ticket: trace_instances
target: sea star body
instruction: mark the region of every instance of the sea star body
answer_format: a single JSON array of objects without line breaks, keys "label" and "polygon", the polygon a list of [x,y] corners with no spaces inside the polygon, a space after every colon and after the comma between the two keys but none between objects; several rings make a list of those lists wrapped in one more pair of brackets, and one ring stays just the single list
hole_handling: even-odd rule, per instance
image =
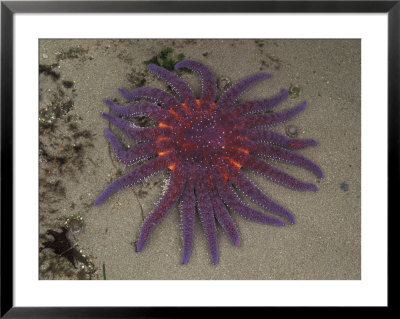
[{"label": "sea star body", "polygon": [[[243,217],[256,222],[278,226],[284,226],[282,218],[293,224],[296,220],[291,212],[269,198],[242,172],[241,168],[246,168],[293,189],[303,191],[317,191],[317,187],[313,184],[300,181],[268,163],[262,158],[270,158],[285,161],[305,168],[313,172],[317,177],[322,178],[323,174],[319,167],[308,159],[292,151],[318,145],[313,139],[293,139],[270,130],[269,127],[291,119],[306,107],[306,101],[285,111],[270,113],[265,112],[279,104],[288,97],[288,91],[283,89],[279,94],[267,99],[235,103],[239,96],[252,85],[260,81],[272,77],[267,73],[259,73],[249,76],[225,91],[216,102],[216,85],[214,76],[208,68],[199,62],[191,60],[185,60],[175,64],[175,70],[187,68],[197,73],[202,81],[202,98],[197,99],[187,83],[173,73],[153,64],[148,65],[149,70],[168,84],[177,96],[168,93],[160,89],[149,87],[140,87],[129,92],[120,88],[121,94],[130,101],[148,99],[128,106],[120,106],[109,100],[104,100],[115,115],[108,113],[101,113],[104,117],[126,133],[128,137],[141,143],[127,150],[108,128],[105,132],[119,161],[127,165],[144,161],[142,165],[111,183],[95,201],[94,205],[99,205],[120,189],[137,183],[162,170],[170,170],[169,185],[159,202],[143,224],[137,243],[136,251],[140,252],[145,245],[152,230],[162,219],[176,202],[180,202],[180,209],[183,237],[183,264],[188,262],[193,244],[194,217],[197,209],[207,238],[213,264],[218,263],[218,255],[216,221],[223,227],[234,245],[239,246],[240,242],[237,228],[230,216],[230,212],[234,211]],[[147,116],[158,122],[157,126],[144,128],[136,126],[125,117]],[[274,215],[270,216],[250,207],[239,198],[237,190],[243,192],[248,198]]]}]

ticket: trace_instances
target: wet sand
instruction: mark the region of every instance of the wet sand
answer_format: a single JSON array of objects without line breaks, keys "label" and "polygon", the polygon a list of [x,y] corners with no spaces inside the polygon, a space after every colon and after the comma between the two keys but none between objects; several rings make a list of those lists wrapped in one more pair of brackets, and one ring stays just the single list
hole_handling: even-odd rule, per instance
[{"label": "wet sand", "polygon": [[[361,101],[361,41],[355,40],[162,40],[40,40],[40,119],[43,123],[40,138],[40,245],[53,238],[45,233],[50,229],[59,231],[66,221],[81,215],[85,226],[73,237],[74,248],[86,260],[86,264],[77,260],[76,268],[65,258],[57,258],[51,248],[40,251],[40,279],[105,279],[137,280],[142,279],[212,279],[216,280],[233,279],[298,279],[315,280],[338,279],[361,279]],[[143,62],[151,58],[167,47],[174,49],[168,55],[175,60],[181,54],[188,58],[200,61],[210,68],[223,87],[227,82],[235,83],[247,76],[260,71],[272,73],[273,77],[252,87],[241,96],[240,100],[259,99],[274,95],[282,88],[299,88],[299,96],[293,95],[276,109],[282,110],[306,100],[309,106],[294,119],[273,128],[284,135],[286,125],[296,125],[300,138],[314,138],[320,145],[297,152],[318,164],[326,175],[320,182],[310,171],[284,163],[275,163],[278,167],[304,181],[316,183],[319,192],[298,192],[274,183],[251,172],[247,175],[270,197],[293,212],[297,224],[278,227],[257,224],[232,214],[241,236],[241,247],[233,246],[222,229],[218,227],[220,262],[212,266],[206,239],[199,220],[196,215],[194,248],[188,265],[181,265],[182,244],[179,212],[177,206],[173,207],[163,221],[154,229],[146,246],[141,253],[136,253],[134,247],[143,221],[160,198],[168,172],[157,174],[144,183],[120,191],[96,208],[92,203],[111,181],[132,169],[118,162],[103,132],[109,126],[126,145],[134,145],[124,135],[100,116],[100,112],[108,111],[104,98],[123,100],[118,89],[123,87],[129,90],[139,86],[154,86],[166,89],[165,84],[148,72]],[[183,78],[188,81],[198,96],[201,90],[198,78],[195,74],[183,74]]]}]

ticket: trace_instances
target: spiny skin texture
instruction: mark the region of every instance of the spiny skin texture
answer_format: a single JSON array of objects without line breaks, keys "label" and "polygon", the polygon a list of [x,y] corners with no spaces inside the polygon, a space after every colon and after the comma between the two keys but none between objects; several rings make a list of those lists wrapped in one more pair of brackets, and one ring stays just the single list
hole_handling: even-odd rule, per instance
[{"label": "spiny skin texture", "polygon": [[[287,121],[306,108],[306,101],[285,111],[270,113],[264,113],[279,104],[288,97],[288,91],[283,89],[275,96],[261,100],[256,100],[235,104],[239,96],[252,85],[260,81],[272,77],[267,73],[258,73],[242,80],[223,93],[217,101],[215,78],[207,67],[197,61],[185,60],[175,64],[175,69],[187,68],[197,73],[202,80],[202,97],[197,100],[188,85],[176,75],[160,67],[152,64],[148,65],[149,70],[170,85],[176,94],[176,97],[160,89],[148,87],[137,88],[130,92],[120,89],[123,96],[130,101],[147,99],[151,102],[137,102],[127,106],[119,106],[109,100],[105,101],[115,115],[106,112],[101,115],[126,133],[128,137],[141,143],[127,150],[109,128],[104,131],[112,146],[118,159],[124,164],[129,165],[143,161],[142,165],[111,183],[95,201],[94,205],[100,205],[110,196],[122,188],[132,185],[164,169],[171,171],[169,185],[159,202],[143,224],[137,243],[137,252],[141,251],[145,245],[152,230],[162,219],[173,205],[179,201],[183,236],[183,249],[182,264],[188,263],[192,248],[195,212],[198,211],[207,239],[213,264],[218,264],[218,251],[216,221],[222,226],[234,245],[241,246],[237,228],[230,216],[230,212],[234,211],[245,218],[260,223],[278,226],[285,225],[283,219],[294,225],[295,219],[291,212],[269,198],[242,172],[241,168],[246,168],[285,186],[300,191],[318,191],[314,184],[303,182],[285,173],[261,158],[269,158],[283,161],[306,168],[312,172],[319,178],[324,178],[321,169],[312,161],[292,151],[318,145],[313,139],[293,139],[270,130],[271,126]],[[158,122],[158,126],[142,128],[125,119],[136,116],[147,116]],[[251,200],[274,215],[271,216],[250,207],[239,198],[237,190],[241,191]]]}]

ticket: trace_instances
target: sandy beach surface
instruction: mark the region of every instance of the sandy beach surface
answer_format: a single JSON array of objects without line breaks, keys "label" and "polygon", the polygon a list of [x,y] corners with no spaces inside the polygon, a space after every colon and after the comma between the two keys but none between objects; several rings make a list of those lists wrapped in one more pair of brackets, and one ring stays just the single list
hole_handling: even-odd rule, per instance
[{"label": "sandy beach surface", "polygon": [[[39,279],[139,280],[143,279],[212,280],[236,279],[241,280],[290,279],[321,280],[361,280],[361,74],[361,41],[356,39],[310,40],[251,39],[235,40],[166,39],[138,40],[84,40],[46,39],[39,42],[39,79],[40,83],[39,120],[40,125],[39,142],[40,204]],[[135,252],[135,244],[142,224],[160,198],[169,173],[165,171],[155,175],[143,183],[121,190],[99,206],[93,206],[93,202],[110,182],[138,166],[126,167],[117,160],[103,131],[109,127],[127,147],[135,144],[99,115],[108,110],[104,98],[125,102],[119,92],[120,87],[130,90],[140,86],[153,86],[166,89],[166,85],[149,72],[144,62],[154,59],[163,64],[171,63],[183,57],[205,63],[217,78],[219,94],[231,84],[260,71],[272,73],[273,77],[254,85],[241,96],[239,101],[265,98],[278,93],[281,88],[291,89],[291,96],[276,109],[283,110],[307,100],[308,107],[293,119],[273,128],[284,135],[288,125],[295,125],[299,138],[314,138],[320,145],[297,151],[321,166],[325,176],[322,180],[303,168],[280,162],[273,164],[294,176],[318,186],[319,192],[301,192],[286,188],[250,171],[246,172],[250,179],[275,201],[292,211],[296,218],[296,224],[276,227],[250,222],[233,213],[232,218],[240,231],[241,247],[234,246],[220,226],[218,232],[220,260],[216,266],[212,264],[207,242],[198,215],[195,222],[193,251],[188,264],[181,265],[182,241],[179,211],[176,204],[153,231],[147,244],[141,253]],[[197,96],[202,92],[197,74],[183,73],[182,77],[190,84]],[[146,118],[138,118],[135,123],[147,125],[151,124]]]}]

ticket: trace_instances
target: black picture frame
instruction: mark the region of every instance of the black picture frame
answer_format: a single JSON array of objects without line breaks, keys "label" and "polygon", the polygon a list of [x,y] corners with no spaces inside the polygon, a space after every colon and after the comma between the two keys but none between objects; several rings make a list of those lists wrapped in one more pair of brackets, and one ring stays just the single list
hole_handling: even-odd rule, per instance
[{"label": "black picture frame", "polygon": [[[389,212],[397,206],[399,179],[399,142],[400,60],[400,1],[395,1],[1,1],[1,282],[1,318],[134,318],[166,318],[189,317],[193,314],[197,316],[210,314],[228,316],[232,312],[237,315],[238,309],[217,308],[211,311],[207,308],[193,309],[171,307],[167,308],[131,308],[127,307],[117,308],[107,307],[103,308],[95,307],[80,308],[76,307],[60,308],[35,308],[15,307],[13,300],[13,177],[13,26],[14,13],[112,13],[133,12],[188,13],[211,12],[220,13],[224,12],[251,13],[261,12],[284,13],[388,13],[388,19],[388,138],[389,161],[388,188]],[[255,311],[268,313],[281,311],[276,308],[253,308],[245,310],[247,317],[252,317]],[[388,304],[390,309],[390,294]],[[338,308],[331,310],[336,312]]]}]

